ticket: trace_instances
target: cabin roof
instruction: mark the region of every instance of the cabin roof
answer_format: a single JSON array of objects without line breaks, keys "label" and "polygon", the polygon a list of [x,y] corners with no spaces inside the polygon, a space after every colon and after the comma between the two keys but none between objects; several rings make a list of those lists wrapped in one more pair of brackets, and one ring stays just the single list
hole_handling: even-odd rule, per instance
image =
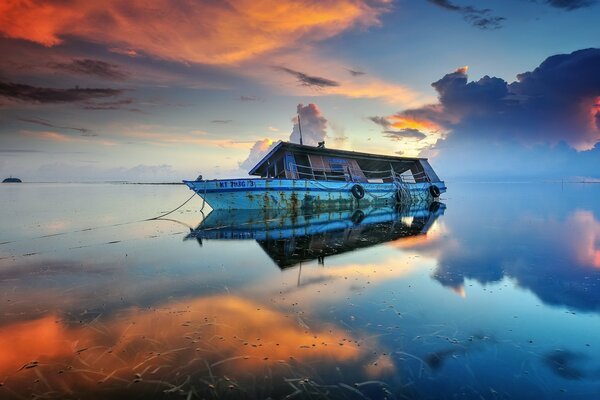
[{"label": "cabin roof", "polygon": [[324,148],[280,141],[276,146],[253,167],[249,172],[250,175],[258,174],[267,161],[273,158],[283,151],[289,151],[293,153],[307,154],[311,154],[332,157],[343,157],[351,159],[362,160],[374,162],[394,162],[426,160],[426,158],[418,158],[382,155],[344,150]]}]

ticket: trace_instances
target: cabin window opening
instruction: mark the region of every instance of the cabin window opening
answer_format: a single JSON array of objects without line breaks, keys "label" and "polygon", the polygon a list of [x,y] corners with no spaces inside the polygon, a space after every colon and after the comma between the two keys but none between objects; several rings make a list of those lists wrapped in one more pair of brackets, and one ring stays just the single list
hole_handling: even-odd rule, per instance
[{"label": "cabin window opening", "polygon": [[349,181],[350,179],[348,164],[347,160],[343,159],[332,158],[328,159],[330,172],[328,174],[328,178],[332,180],[336,180]]},{"label": "cabin window opening", "polygon": [[275,163],[275,168],[276,174],[275,176],[276,178],[285,177],[285,171],[283,158],[279,158]]},{"label": "cabin window opening", "polygon": [[304,154],[296,154],[295,157],[298,174],[300,179],[314,179],[314,175],[312,169],[308,156]]}]

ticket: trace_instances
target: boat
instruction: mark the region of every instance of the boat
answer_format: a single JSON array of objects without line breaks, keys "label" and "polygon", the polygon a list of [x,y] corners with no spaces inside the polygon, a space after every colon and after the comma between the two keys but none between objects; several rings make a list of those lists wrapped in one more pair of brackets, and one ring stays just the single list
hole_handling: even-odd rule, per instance
[{"label": "boat", "polygon": [[288,209],[246,210],[213,210],[184,238],[187,240],[196,239],[201,246],[204,240],[255,240],[281,270],[317,259],[322,265],[325,258],[373,246],[387,242],[425,237],[433,223],[444,213],[446,206],[439,202],[420,202],[404,208],[392,206],[382,207],[369,207],[355,210],[339,209],[313,213],[305,210],[293,211]]},{"label": "boat", "polygon": [[203,199],[203,208],[206,202],[212,209],[236,210],[243,209],[326,209],[343,207],[354,208],[370,205],[393,205],[435,200],[446,191],[445,183],[439,179],[427,159],[373,154],[326,148],[323,141],[317,146],[312,146],[281,141],[250,170],[249,174],[258,178],[204,180],[201,175],[195,181],[183,180],[186,185]]},{"label": "boat", "polygon": [[22,180],[18,178],[10,177],[8,178],[6,178],[1,182],[6,183],[22,183]]}]

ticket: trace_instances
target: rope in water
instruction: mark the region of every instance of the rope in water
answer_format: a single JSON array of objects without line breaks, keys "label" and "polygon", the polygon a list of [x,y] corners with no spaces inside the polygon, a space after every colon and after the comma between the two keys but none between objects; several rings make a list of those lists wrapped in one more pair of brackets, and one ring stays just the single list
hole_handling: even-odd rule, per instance
[{"label": "rope in water", "polygon": [[[155,217],[144,220],[144,221],[148,221],[155,220],[159,219],[171,214],[176,211],[178,210],[190,201],[196,194],[195,192],[191,197],[186,200],[186,201],[176,208],[168,212]],[[204,207],[204,203],[203,201],[203,205],[201,211]]]},{"label": "rope in water", "polygon": [[[176,211],[182,207],[190,201],[197,193],[195,191],[194,194],[178,207],[166,213],[153,218],[150,218],[144,221],[156,220],[164,217]],[[202,197],[202,205],[200,209],[200,211],[204,216],[203,212],[206,202],[207,185],[205,182],[204,189],[204,195],[200,197]]]}]

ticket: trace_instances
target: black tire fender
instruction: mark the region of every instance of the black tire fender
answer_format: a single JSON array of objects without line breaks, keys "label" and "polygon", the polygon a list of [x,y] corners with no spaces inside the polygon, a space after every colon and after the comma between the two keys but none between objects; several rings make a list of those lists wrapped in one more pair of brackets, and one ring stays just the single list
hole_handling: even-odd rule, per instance
[{"label": "black tire fender", "polygon": [[363,187],[359,184],[354,184],[350,190],[353,196],[358,200],[362,199],[365,195],[365,191]]},{"label": "black tire fender", "polygon": [[436,198],[440,196],[441,192],[440,190],[437,186],[433,185],[432,184],[429,188],[429,193],[430,193],[432,197]]}]

